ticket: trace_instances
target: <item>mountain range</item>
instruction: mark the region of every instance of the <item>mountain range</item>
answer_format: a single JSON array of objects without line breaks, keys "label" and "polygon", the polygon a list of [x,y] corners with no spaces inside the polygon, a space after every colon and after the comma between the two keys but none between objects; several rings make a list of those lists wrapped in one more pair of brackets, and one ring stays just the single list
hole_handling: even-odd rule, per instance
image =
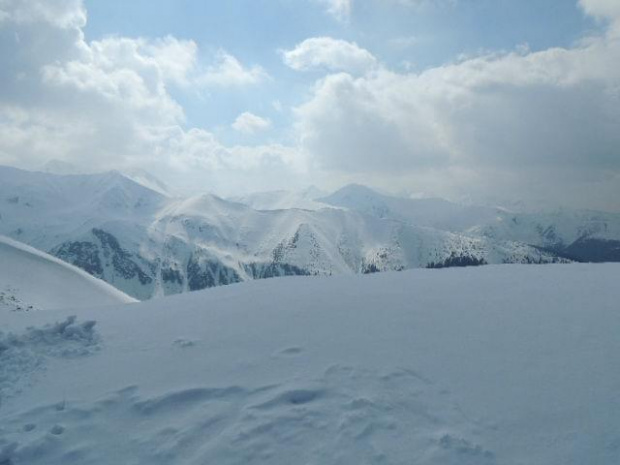
[{"label": "mountain range", "polygon": [[80,268],[138,299],[143,299],[255,279],[291,275],[324,275],[366,273],[424,267],[428,268],[507,263],[551,263],[577,261],[620,261],[620,215],[615,213],[563,210],[546,213],[517,213],[501,208],[466,206],[439,199],[411,199],[389,196],[360,185],[350,185],[330,194],[312,188],[298,193],[278,191],[225,199],[209,194],[180,198],[171,194],[164,184],[146,173],[57,174],[0,167],[0,233],[39,249]]}]

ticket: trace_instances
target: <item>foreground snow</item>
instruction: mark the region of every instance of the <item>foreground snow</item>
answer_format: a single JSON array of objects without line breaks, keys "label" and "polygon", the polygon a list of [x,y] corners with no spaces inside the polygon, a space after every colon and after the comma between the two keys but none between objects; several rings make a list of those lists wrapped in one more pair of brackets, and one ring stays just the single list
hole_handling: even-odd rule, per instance
[{"label": "foreground snow", "polygon": [[127,307],[39,312],[5,312],[0,315],[0,326],[7,331],[0,338],[0,393],[0,463],[5,464],[307,464],[617,464],[620,456],[620,345],[619,264],[602,265],[498,266],[327,278],[290,278],[253,282],[155,300]]},{"label": "foreground snow", "polygon": [[135,302],[135,300],[110,285],[67,263],[19,242],[0,236],[0,312],[7,310],[25,310],[59,308],[74,308],[97,305],[106,305]]}]

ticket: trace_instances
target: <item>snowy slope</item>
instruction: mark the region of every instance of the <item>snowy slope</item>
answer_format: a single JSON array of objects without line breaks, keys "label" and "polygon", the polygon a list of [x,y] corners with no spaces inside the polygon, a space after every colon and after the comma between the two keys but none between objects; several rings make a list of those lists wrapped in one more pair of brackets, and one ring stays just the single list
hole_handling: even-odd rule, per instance
[{"label": "snowy slope", "polygon": [[145,302],[127,309],[81,309],[75,321],[70,311],[0,313],[0,326],[14,336],[0,335],[0,463],[13,465],[98,464],[319,464],[522,465],[526,464],[617,465],[620,454],[620,370],[620,289],[617,285],[620,264],[574,266],[501,266],[318,278],[302,277],[252,282]]},{"label": "snowy slope", "polygon": [[139,169],[129,169],[122,171],[122,175],[142,186],[168,197],[172,196],[170,189],[165,183],[147,171]]},{"label": "snowy slope", "polygon": [[96,305],[109,305],[134,302],[135,300],[102,281],[93,277],[87,273],[58,259],[25,245],[0,235],[0,312],[7,310],[26,310],[58,308],[81,308]]}]

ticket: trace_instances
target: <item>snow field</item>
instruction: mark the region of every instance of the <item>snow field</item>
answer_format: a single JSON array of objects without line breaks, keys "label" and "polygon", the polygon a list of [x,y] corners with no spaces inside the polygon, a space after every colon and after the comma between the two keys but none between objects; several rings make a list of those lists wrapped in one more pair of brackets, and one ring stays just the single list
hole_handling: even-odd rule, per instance
[{"label": "snow field", "polygon": [[[289,278],[252,282],[107,309],[81,309],[72,325],[95,320],[96,348],[67,358],[42,352],[46,366],[28,373],[29,385],[0,404],[0,463],[7,464],[255,464],[546,464],[616,464],[620,453],[620,370],[620,313],[619,264],[602,265],[494,266],[467,269],[425,270],[327,278]],[[6,331],[28,341],[28,326],[39,328],[65,321],[70,311],[55,310],[43,312],[5,312],[1,317]]]}]

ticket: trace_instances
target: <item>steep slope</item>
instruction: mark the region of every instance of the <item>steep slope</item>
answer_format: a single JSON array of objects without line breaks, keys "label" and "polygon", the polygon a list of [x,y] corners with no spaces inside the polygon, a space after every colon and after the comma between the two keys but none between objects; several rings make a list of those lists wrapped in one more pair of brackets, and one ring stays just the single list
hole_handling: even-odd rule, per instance
[{"label": "steep slope", "polygon": [[147,188],[167,197],[172,196],[170,189],[164,182],[147,171],[139,169],[128,169],[122,171],[123,176]]},{"label": "steep slope", "polygon": [[16,241],[0,236],[0,310],[25,310],[59,308],[77,308],[135,302],[136,301],[110,285],[67,263]]},{"label": "steep slope", "polygon": [[617,399],[620,382],[619,264],[602,265],[481,267],[458,270],[417,270],[368,276],[321,278],[291,278],[248,283],[150,301],[127,309],[83,310],[77,320],[67,319],[71,311],[0,313],[0,327],[12,332],[12,340],[4,336],[0,353],[0,463],[37,465],[130,463],[135,465],[254,464],[320,463],[324,465],[369,463],[437,465],[616,464],[618,456],[620,409]]}]

